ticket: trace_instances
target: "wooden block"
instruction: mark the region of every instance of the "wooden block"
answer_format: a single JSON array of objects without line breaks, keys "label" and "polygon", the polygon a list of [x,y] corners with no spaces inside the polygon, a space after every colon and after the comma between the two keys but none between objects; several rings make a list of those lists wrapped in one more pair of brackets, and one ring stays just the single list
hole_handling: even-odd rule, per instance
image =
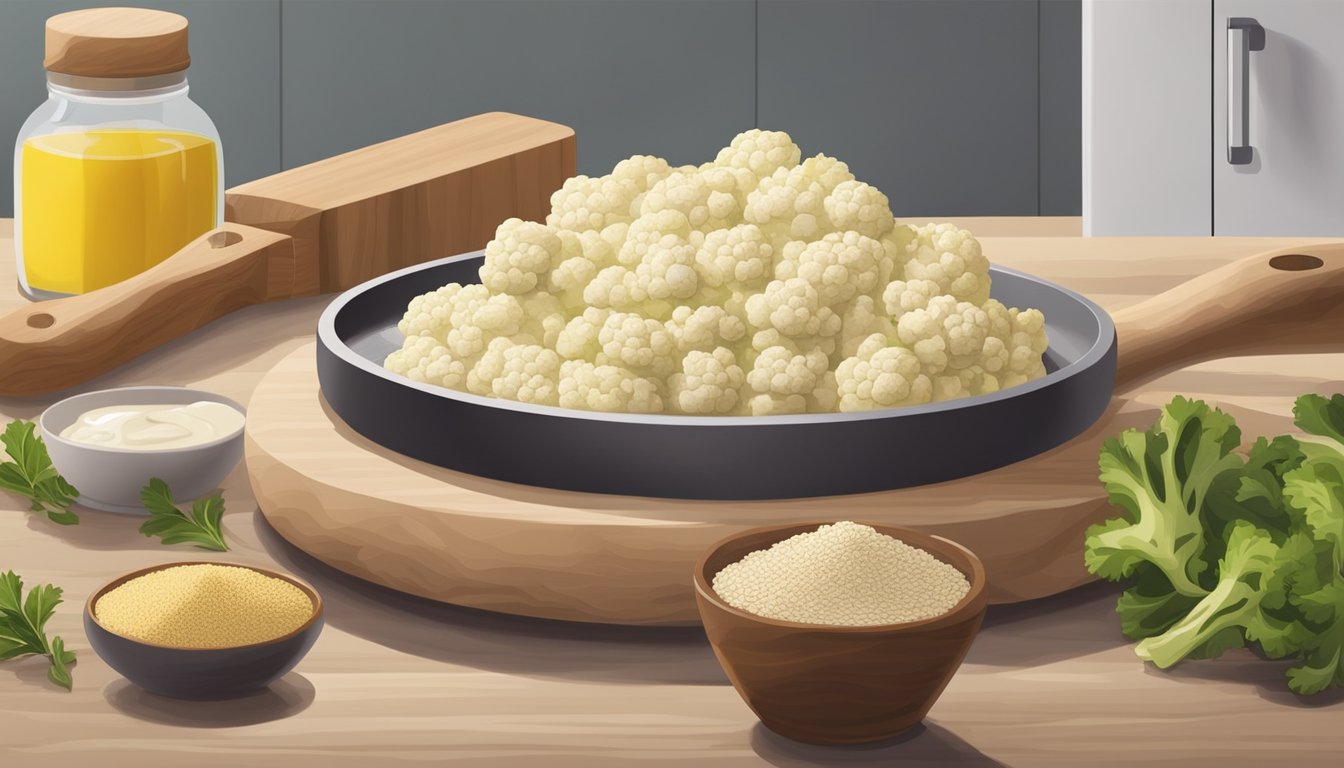
[{"label": "wooden block", "polygon": [[339,291],[398,268],[484,247],[501,221],[512,216],[541,221],[549,211],[549,197],[574,171],[576,153],[574,131],[561,125],[505,113],[489,113],[446,124],[320,161],[233,188],[226,194],[226,219],[292,235],[299,260],[316,264],[320,292]]}]

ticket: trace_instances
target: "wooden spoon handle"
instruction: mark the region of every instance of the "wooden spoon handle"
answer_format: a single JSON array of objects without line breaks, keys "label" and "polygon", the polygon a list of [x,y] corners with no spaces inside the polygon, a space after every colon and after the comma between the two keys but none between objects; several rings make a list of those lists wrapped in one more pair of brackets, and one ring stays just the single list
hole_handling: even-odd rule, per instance
[{"label": "wooden spoon handle", "polygon": [[128,280],[85,294],[37,303],[0,316],[0,395],[23,396],[56,390],[91,379],[159,345],[202,326],[238,308],[294,294],[286,289],[286,274],[295,272],[291,237],[246,225],[227,223],[193,241],[160,264]]},{"label": "wooden spoon handle", "polygon": [[1265,252],[1233,262],[1113,314],[1118,340],[1117,390],[1123,390],[1174,369],[1205,360],[1242,355],[1319,352],[1344,349],[1344,243],[1326,243]]}]

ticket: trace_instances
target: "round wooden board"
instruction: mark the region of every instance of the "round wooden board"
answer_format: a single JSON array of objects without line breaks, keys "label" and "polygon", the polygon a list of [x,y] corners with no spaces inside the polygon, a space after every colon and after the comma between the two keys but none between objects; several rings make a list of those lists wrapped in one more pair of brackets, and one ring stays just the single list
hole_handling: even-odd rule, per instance
[{"label": "round wooden board", "polygon": [[328,409],[319,392],[312,344],[285,357],[259,384],[249,405],[246,446],[247,470],[262,512],[281,535],[306,552],[343,571],[406,592],[454,604],[536,617],[623,624],[697,624],[691,577],[692,564],[706,547],[730,533],[752,526],[800,521],[849,519],[908,526],[954,539],[978,553],[987,567],[992,602],[1014,602],[1057,593],[1088,581],[1081,559],[1083,530],[1110,513],[1096,479],[1096,458],[1101,439],[1125,427],[1152,423],[1156,407],[1118,399],[1091,431],[1053,452],[989,473],[940,484],[872,494],[765,502],[701,502],[574,493],[509,484],[454,472],[392,453],[355,433]]}]

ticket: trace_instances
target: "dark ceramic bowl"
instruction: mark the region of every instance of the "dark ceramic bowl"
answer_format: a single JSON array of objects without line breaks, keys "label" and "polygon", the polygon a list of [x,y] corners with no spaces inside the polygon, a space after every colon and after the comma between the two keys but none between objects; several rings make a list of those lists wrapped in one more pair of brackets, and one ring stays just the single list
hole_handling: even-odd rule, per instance
[{"label": "dark ceramic bowl", "polygon": [[200,564],[206,560],[161,564],[122,575],[96,590],[85,604],[84,625],[91,648],[112,668],[131,682],[152,693],[180,699],[222,699],[245,695],[267,686],[292,670],[314,644],[324,624],[321,598],[313,588],[289,575],[249,565],[219,562],[207,563],[240,567],[289,582],[304,592],[313,603],[313,615],[295,631],[270,641],[237,647],[202,649],[159,645],[116,634],[99,624],[94,608],[103,594],[129,580],[153,572],[176,566]]},{"label": "dark ceramic bowl", "polygon": [[971,585],[967,595],[945,615],[908,623],[856,627],[797,623],[763,617],[730,606],[713,591],[712,579],[722,568],[755,551],[826,524],[821,522],[749,529],[710,546],[693,571],[698,609],[715,654],[737,691],[766,727],[788,738],[815,744],[854,744],[888,739],[920,723],[959,667],[980,627],[987,605],[986,575],[979,558],[957,543],[904,528],[871,524],[876,530],[924,550],[961,571]]}]

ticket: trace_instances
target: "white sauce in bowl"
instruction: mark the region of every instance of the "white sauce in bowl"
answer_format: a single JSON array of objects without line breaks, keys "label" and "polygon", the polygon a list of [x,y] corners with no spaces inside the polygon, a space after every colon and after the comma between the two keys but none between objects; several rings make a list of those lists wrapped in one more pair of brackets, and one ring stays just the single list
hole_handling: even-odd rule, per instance
[{"label": "white sauce in bowl", "polygon": [[79,444],[135,450],[167,450],[193,447],[216,441],[237,433],[244,425],[244,414],[229,405],[211,401],[199,401],[188,404],[143,404],[100,407],[81,414],[75,422],[60,432],[60,437]]}]

